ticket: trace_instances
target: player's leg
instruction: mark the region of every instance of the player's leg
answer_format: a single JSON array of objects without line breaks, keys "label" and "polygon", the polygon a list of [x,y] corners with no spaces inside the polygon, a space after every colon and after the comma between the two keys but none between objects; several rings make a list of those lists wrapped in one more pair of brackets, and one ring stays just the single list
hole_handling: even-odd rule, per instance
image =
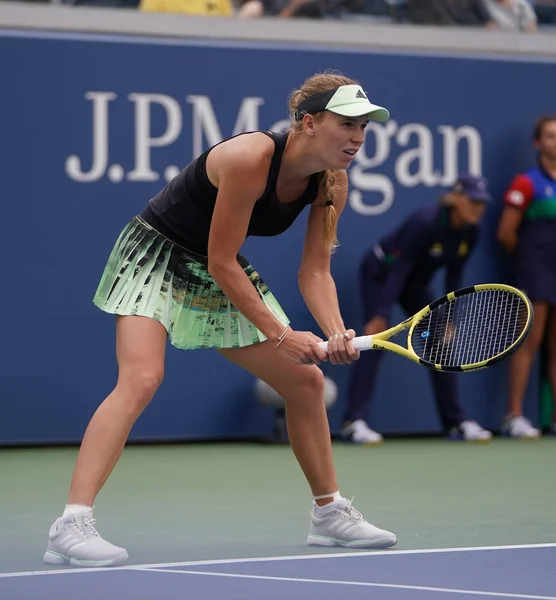
[{"label": "player's leg", "polygon": [[76,566],[111,566],[127,560],[127,553],[99,537],[93,526],[92,509],[97,495],[112,471],[120,456],[133,425],[153,397],[163,378],[166,337],[166,331],[162,325],[153,319],[135,316],[116,317],[116,349],[119,371],[116,387],[97,409],[88,426],[82,441],[71,484],[68,503],[62,517],[53,524],[50,532],[48,549],[43,560],[51,564],[69,563]]},{"label": "player's leg", "polygon": [[82,441],[71,484],[68,503],[92,506],[98,493],[109,476],[120,456],[133,425],[151,400],[163,380],[165,349],[167,335],[165,328],[158,322],[150,318],[135,316],[116,317],[116,355],[118,363],[118,378],[115,388],[96,410],[88,426]]},{"label": "player's leg", "polygon": [[324,400],[324,375],[318,367],[297,364],[278,353],[269,341],[257,344],[240,348],[220,350],[223,356],[273,387],[284,400],[289,439],[293,451],[314,496],[322,497],[314,501],[311,537],[310,542],[322,545],[336,545],[366,547],[386,547],[396,544],[395,534],[376,528],[365,521],[346,499],[337,496],[338,486],[333,459],[330,431]]},{"label": "player's leg", "polygon": [[[451,437],[468,441],[488,441],[492,438],[492,434],[483,428],[475,421],[468,419],[462,406],[460,400],[456,374],[428,370],[438,413],[444,430],[449,433]],[[400,303],[409,317],[433,302],[434,298],[429,288],[424,286],[415,286],[404,289],[400,298]]]},{"label": "player's leg", "polygon": [[324,377],[322,371],[316,366],[296,364],[280,355],[268,341],[242,348],[224,349],[219,352],[227,359],[248,371],[271,386],[284,400],[286,408],[286,418],[289,438],[294,453],[308,481],[314,495],[322,495],[334,492],[338,489],[332,455],[329,424],[324,402]]},{"label": "player's leg", "polygon": [[546,302],[533,302],[534,314],[534,321],[530,333],[521,346],[509,359],[509,398],[508,411],[504,421],[503,432],[512,437],[523,438],[539,438],[539,431],[531,425],[530,421],[523,416],[523,400],[530,376],[531,369],[543,340],[548,320],[549,306]]}]

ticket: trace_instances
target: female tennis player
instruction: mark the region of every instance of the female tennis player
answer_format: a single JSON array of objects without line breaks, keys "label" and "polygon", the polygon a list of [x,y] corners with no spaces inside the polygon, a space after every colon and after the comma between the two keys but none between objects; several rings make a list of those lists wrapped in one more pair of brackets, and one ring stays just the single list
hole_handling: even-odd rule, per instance
[{"label": "female tennis player", "polygon": [[[346,203],[348,180],[345,170],[363,143],[365,127],[369,119],[384,122],[390,117],[386,109],[371,103],[358,83],[343,76],[325,73],[312,76],[288,98],[292,122],[288,133],[255,132],[242,134],[219,143],[194,160],[161,191],[123,230],[111,253],[94,298],[95,306],[116,316],[116,349],[119,371],[117,385],[94,414],[84,436],[72,480],[68,503],[62,516],[51,527],[44,562],[86,567],[118,565],[128,559],[127,551],[102,539],[94,527],[93,510],[94,500],[119,459],[131,429],[162,382],[166,340],[181,349],[215,348],[231,361],[269,384],[285,399],[290,444],[314,496],[308,545],[380,548],[395,545],[396,535],[369,524],[347,499],[340,495],[332,455],[329,426],[323,398],[324,377],[317,365],[328,359],[334,364],[348,364],[360,357],[350,341],[356,333],[344,325],[330,268],[330,256],[336,244],[337,220]],[[260,276],[238,251],[248,235],[273,236],[284,232],[308,205],[310,210],[298,282],[304,301],[330,343],[327,353],[317,345],[322,340],[313,333],[293,330],[286,315]]]}]

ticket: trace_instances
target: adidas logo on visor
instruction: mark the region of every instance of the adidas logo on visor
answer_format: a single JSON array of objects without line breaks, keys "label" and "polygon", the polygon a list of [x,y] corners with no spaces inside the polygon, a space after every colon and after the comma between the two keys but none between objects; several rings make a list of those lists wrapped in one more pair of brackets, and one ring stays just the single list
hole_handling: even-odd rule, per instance
[{"label": "adidas logo on visor", "polygon": [[360,98],[367,99],[367,97],[362,90],[358,89],[360,90],[357,91],[356,98]]}]

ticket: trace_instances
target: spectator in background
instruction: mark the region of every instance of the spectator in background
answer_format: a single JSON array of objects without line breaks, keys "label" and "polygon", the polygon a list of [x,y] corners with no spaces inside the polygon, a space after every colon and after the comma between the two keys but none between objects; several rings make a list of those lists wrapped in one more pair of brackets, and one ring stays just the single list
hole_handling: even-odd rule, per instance
[{"label": "spectator in background", "polygon": [[[452,190],[441,196],[440,204],[417,209],[394,231],[377,244],[364,258],[359,272],[365,322],[364,333],[370,335],[386,330],[391,309],[397,302],[411,316],[435,300],[428,285],[438,268],[446,267],[446,293],[460,289],[464,266],[475,244],[479,225],[487,203],[491,200],[485,178],[461,173]],[[369,428],[366,419],[382,353],[378,351],[362,352],[357,365],[351,372],[342,436],[347,441],[364,444],[380,443],[383,436]],[[443,426],[453,438],[469,441],[489,441],[492,436],[477,423],[468,419],[459,403],[456,381],[457,374],[429,371],[432,382],[437,407]]]},{"label": "spectator in background", "polygon": [[532,32],[537,31],[537,18],[534,10],[531,4],[528,0],[486,0],[489,11],[492,19],[499,28],[507,30],[529,31]]},{"label": "spectator in background", "polygon": [[538,155],[538,165],[517,176],[510,185],[504,196],[504,206],[498,228],[498,239],[511,257],[515,271],[515,285],[524,291],[531,299],[534,309],[534,323],[530,334],[524,343],[510,359],[508,412],[504,420],[503,431],[509,436],[519,438],[538,438],[540,433],[523,414],[523,399],[533,363],[545,335],[547,343],[547,368],[553,396],[556,397],[556,115],[539,117],[533,132],[533,142]]},{"label": "spectator in background", "polygon": [[485,0],[408,0],[406,10],[406,14],[409,21],[414,24],[430,25],[493,27],[495,26]]}]

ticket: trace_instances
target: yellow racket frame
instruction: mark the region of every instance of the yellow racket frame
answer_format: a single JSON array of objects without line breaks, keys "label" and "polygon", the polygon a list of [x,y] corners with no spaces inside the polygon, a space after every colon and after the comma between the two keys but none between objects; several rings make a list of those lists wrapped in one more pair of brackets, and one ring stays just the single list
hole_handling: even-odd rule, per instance
[{"label": "yellow racket frame", "polygon": [[[384,350],[393,352],[428,368],[440,371],[451,372],[462,372],[482,369],[490,366],[504,359],[516,350],[523,342],[529,334],[533,321],[533,309],[532,304],[526,294],[514,287],[502,284],[478,284],[449,293],[439,298],[412,316],[397,325],[377,334],[370,336],[361,336],[352,341],[360,340],[355,346],[361,350]],[[486,360],[459,366],[444,366],[427,361],[419,357],[414,350],[411,342],[413,331],[420,321],[433,310],[437,307],[458,297],[481,291],[498,291],[496,290],[509,292],[521,298],[527,309],[527,321],[520,336],[514,343],[499,354]],[[408,347],[406,348],[394,342],[388,342],[389,338],[407,329],[409,330],[407,339]]]}]

